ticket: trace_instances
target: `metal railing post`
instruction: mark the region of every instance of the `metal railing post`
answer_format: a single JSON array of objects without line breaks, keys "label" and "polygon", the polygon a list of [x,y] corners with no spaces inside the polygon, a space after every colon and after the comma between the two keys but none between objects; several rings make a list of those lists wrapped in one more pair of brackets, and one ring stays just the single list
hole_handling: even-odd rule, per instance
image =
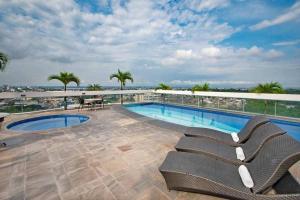
[{"label": "metal railing post", "polygon": [[21,111],[23,114],[24,110],[24,106],[26,98],[26,95],[25,94],[21,94]]},{"label": "metal railing post", "polygon": [[184,100],[183,99],[183,94],[181,98],[181,101],[182,105]]},{"label": "metal railing post", "polygon": [[219,97],[217,98],[217,102],[218,110],[220,106]]},{"label": "metal railing post", "polygon": [[245,101],[246,100],[242,99],[242,111],[245,112]]},{"label": "metal railing post", "polygon": [[197,102],[199,108],[200,106],[200,99],[201,98],[197,97]]},{"label": "metal railing post", "polygon": [[274,110],[274,115],[277,116],[277,101],[275,101]]}]

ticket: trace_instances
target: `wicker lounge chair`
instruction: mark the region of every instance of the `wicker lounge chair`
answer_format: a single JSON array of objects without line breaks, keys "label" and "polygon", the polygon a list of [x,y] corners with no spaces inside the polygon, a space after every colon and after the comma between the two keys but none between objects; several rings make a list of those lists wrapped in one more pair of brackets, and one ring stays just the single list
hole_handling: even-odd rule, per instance
[{"label": "wicker lounge chair", "polygon": [[263,116],[256,116],[251,119],[248,122],[245,126],[238,134],[238,141],[234,141],[232,136],[229,134],[225,134],[222,132],[217,130],[205,128],[190,127],[186,130],[184,134],[187,136],[192,137],[205,137],[213,139],[221,143],[224,143],[233,146],[238,146],[238,144],[244,143],[251,135],[254,130],[261,125],[271,121],[270,120]]},{"label": "wicker lounge chair", "polygon": [[177,151],[206,154],[225,161],[236,164],[236,165],[251,161],[256,155],[259,151],[265,142],[274,137],[281,135],[286,132],[280,128],[272,123],[267,123],[260,126],[254,130],[250,138],[243,144],[241,144],[237,147],[230,146],[223,143],[216,142],[216,141],[208,138],[202,137],[194,138],[196,137],[189,137],[183,136],[179,141],[175,147]]},{"label": "wicker lounge chair", "polygon": [[[254,185],[250,186],[243,181],[239,172],[241,167],[201,154],[173,151],[169,152],[165,160],[161,166],[160,171],[165,179],[168,189],[195,192],[225,197],[232,199],[256,199],[260,200],[277,199],[288,199],[286,200],[300,199],[300,194],[290,188],[289,193],[281,194],[267,194],[272,187],[280,182],[282,177],[286,174],[291,166],[300,159],[300,143],[285,134],[267,141],[254,159],[249,163],[242,165],[247,168],[253,181]],[[294,187],[299,187],[299,184]]]}]

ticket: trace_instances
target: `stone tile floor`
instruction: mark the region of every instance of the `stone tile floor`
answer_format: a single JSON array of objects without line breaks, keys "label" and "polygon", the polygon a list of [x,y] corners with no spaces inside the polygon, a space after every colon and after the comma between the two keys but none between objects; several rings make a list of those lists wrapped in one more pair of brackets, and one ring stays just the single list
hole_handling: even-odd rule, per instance
[{"label": "stone tile floor", "polygon": [[[181,131],[176,131],[148,123],[148,118],[135,119],[112,108],[106,108],[105,110],[93,111],[79,111],[92,117],[87,123],[75,127],[31,133],[17,133],[6,130],[1,131],[0,138],[5,138],[10,145],[5,149],[0,149],[0,199],[15,199],[52,200],[56,199],[71,200],[83,199],[98,200],[131,200],[140,199],[167,200],[174,199],[178,200],[219,199],[215,197],[198,194],[173,191],[168,191],[163,178],[158,170],[168,151],[172,150],[182,133]],[[10,121],[28,117],[28,115],[14,115],[6,120],[6,124]],[[78,111],[64,111],[71,113]]]}]

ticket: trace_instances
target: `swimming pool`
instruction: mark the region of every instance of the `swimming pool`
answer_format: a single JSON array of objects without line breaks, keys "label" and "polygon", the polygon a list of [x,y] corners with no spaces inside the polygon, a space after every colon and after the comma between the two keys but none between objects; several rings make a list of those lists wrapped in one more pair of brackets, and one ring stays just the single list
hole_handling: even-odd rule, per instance
[{"label": "swimming pool", "polygon": [[[220,111],[214,111],[198,108],[194,108],[167,104],[151,103],[146,103],[142,104],[131,104],[123,106],[130,111],[149,117],[181,125],[192,127],[199,127],[210,128],[222,131],[226,133],[237,132],[244,127],[244,126],[250,118],[250,116],[237,114],[228,113]],[[299,141],[300,141],[300,123],[272,119],[273,122],[289,133],[293,137]]]},{"label": "swimming pool", "polygon": [[32,118],[27,119],[11,123],[6,128],[11,130],[18,131],[38,131],[51,129],[58,128],[62,128],[69,127],[80,124],[88,120],[90,118],[84,115],[68,115],[62,114],[64,115],[51,115],[43,116]]}]

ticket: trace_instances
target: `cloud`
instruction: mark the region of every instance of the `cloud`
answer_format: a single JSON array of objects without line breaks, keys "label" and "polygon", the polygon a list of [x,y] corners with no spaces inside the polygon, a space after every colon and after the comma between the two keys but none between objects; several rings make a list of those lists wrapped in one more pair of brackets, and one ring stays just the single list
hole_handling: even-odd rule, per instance
[{"label": "cloud", "polygon": [[254,46],[247,48],[220,47],[214,46],[208,46],[192,50],[191,49],[187,50],[182,49],[178,50],[167,58],[163,59],[162,64],[165,65],[184,64],[192,61],[199,60],[203,62],[209,63],[213,62],[214,64],[217,60],[220,64],[221,63],[229,59],[241,59],[264,60],[276,59],[283,56],[284,54],[277,50],[273,49],[267,50],[260,47]]},{"label": "cloud", "polygon": [[207,47],[202,49],[201,52],[201,53],[203,56],[212,57],[217,57],[221,55],[221,50],[219,48],[212,46],[211,47]]},{"label": "cloud", "polygon": [[271,59],[276,58],[282,57],[283,55],[283,53],[279,51],[272,49],[266,52],[266,57]]},{"label": "cloud", "polygon": [[192,50],[177,50],[175,54],[176,58],[183,59],[189,59],[194,57],[195,56]]},{"label": "cloud", "polygon": [[269,20],[265,20],[256,24],[252,26],[250,26],[250,30],[256,31],[257,30],[263,29],[268,27],[278,25],[292,20],[296,19],[300,17],[300,1],[297,1],[295,4],[284,13],[273,19]]},{"label": "cloud", "polygon": [[161,61],[161,64],[164,65],[168,66],[173,65],[173,66],[176,65],[184,63],[180,60],[175,58],[169,57],[171,58],[166,58]]},{"label": "cloud", "polygon": [[226,80],[228,81],[214,80],[174,80],[170,81],[170,84],[179,85],[188,85],[192,86],[192,85],[208,83],[212,85],[244,85],[246,86],[255,84],[254,82],[248,81],[234,81]]},{"label": "cloud", "polygon": [[192,1],[191,5],[198,10],[202,11],[203,10],[211,10],[213,9],[225,7],[229,5],[230,1],[228,0],[204,0],[200,1]]},{"label": "cloud", "polygon": [[300,44],[300,39],[296,40],[286,41],[284,41],[272,43],[272,45],[277,46],[290,46]]},{"label": "cloud", "polygon": [[[229,22],[218,17],[215,10],[228,9],[234,2],[218,0],[210,1],[187,0],[179,1],[154,0],[144,1],[137,0],[127,1],[102,1],[96,5],[102,8],[96,8],[88,4],[82,5],[72,0],[61,1],[57,0],[48,1],[30,0],[13,0],[11,1],[0,1],[0,50],[8,54],[11,60],[5,72],[0,74],[0,84],[29,85],[40,85],[57,84],[57,82],[47,82],[47,75],[62,71],[70,71],[81,77],[88,84],[93,82],[109,85],[118,84],[108,78],[111,73],[115,72],[118,68],[131,71],[135,79],[134,84],[154,84],[158,82],[177,80],[191,80],[195,81],[202,80],[239,81],[266,80],[289,81],[288,83],[299,84],[299,56],[290,59],[289,54],[278,50],[274,44],[273,49],[251,43],[245,47],[225,42],[237,32],[244,33],[239,26],[234,26]],[[289,73],[289,79],[276,75],[276,73]],[[259,77],[255,74],[262,74],[268,72],[267,76]],[[267,71],[276,69],[273,74]]]}]

